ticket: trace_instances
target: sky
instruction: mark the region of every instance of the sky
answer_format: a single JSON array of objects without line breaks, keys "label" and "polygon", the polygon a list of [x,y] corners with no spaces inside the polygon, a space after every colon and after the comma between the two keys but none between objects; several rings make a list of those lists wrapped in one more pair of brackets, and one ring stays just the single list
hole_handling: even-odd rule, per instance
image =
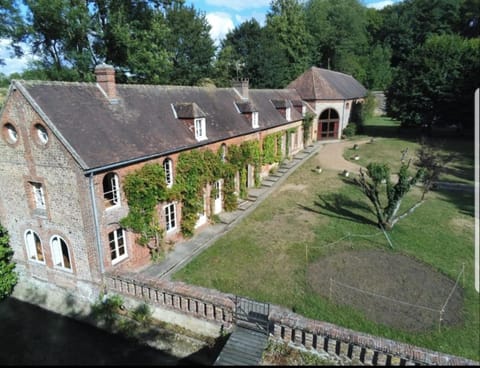
[{"label": "sky", "polygon": [[[186,0],[186,5],[192,5],[198,10],[204,13],[211,26],[210,34],[217,46],[220,41],[228,32],[245,21],[255,18],[260,25],[264,25],[266,15],[269,10],[270,0]],[[5,39],[0,39],[0,59],[4,59],[5,65],[0,65],[0,72],[7,76],[15,72],[22,72],[27,67],[27,63],[32,60],[32,56],[25,47],[25,56],[19,59],[11,57],[12,51],[9,46],[9,40]],[[402,0],[360,0],[365,6],[380,9],[386,6]]]}]

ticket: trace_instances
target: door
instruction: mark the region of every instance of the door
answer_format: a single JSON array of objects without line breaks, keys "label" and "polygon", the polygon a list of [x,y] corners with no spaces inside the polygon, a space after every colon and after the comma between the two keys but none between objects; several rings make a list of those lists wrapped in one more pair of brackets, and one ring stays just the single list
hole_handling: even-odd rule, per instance
[{"label": "door", "polygon": [[218,214],[218,213],[222,212],[223,206],[222,207],[223,197],[222,191],[223,183],[223,179],[221,179],[215,182],[214,209],[214,214]]}]

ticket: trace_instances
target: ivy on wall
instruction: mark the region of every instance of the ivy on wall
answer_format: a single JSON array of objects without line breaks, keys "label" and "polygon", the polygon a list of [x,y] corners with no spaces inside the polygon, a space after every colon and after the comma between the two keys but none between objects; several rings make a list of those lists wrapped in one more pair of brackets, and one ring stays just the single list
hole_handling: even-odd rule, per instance
[{"label": "ivy on wall", "polygon": [[[141,168],[125,176],[123,185],[129,208],[129,214],[120,221],[121,226],[139,234],[138,243],[149,247],[152,255],[158,255],[161,250],[164,231],[158,220],[157,205],[162,202],[177,200],[182,202],[182,211],[181,232],[186,237],[192,236],[200,213],[204,211],[204,189],[208,184],[212,189],[210,195],[211,199],[216,197],[214,182],[223,178],[222,192],[224,201],[223,205],[226,211],[231,211],[237,208],[237,195],[244,199],[247,195],[247,178],[249,166],[254,168],[255,185],[260,186],[260,171],[262,165],[278,162],[282,159],[281,147],[282,133],[275,133],[265,137],[262,149],[258,140],[245,141],[240,146],[234,145],[229,146],[225,161],[222,157],[222,147],[216,153],[210,150],[193,150],[183,152],[179,155],[175,170],[175,182],[171,189],[167,187],[163,165],[156,163],[146,164]],[[240,193],[236,193],[236,182],[237,172],[240,179],[238,185]],[[291,134],[290,130],[297,131],[291,129],[287,132],[287,137]]]},{"label": "ivy on wall", "polygon": [[313,124],[314,119],[316,115],[309,111],[305,115],[302,122],[303,130],[303,142],[305,147],[309,142],[308,142],[311,136],[311,134],[310,130]]}]

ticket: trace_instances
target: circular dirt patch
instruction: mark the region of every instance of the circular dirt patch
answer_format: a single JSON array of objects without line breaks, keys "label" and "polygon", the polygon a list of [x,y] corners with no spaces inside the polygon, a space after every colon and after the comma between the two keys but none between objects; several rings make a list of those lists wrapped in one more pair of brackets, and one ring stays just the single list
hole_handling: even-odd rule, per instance
[{"label": "circular dirt patch", "polygon": [[[313,290],[335,303],[347,305],[363,312],[367,318],[379,323],[396,328],[411,331],[424,331],[438,329],[440,317],[442,326],[452,326],[462,322],[463,297],[461,288],[457,285],[451,296],[450,295],[456,282],[434,270],[429,266],[407,256],[378,250],[363,250],[338,253],[321,259],[308,267],[308,281]],[[443,314],[439,312],[449,299]]]}]

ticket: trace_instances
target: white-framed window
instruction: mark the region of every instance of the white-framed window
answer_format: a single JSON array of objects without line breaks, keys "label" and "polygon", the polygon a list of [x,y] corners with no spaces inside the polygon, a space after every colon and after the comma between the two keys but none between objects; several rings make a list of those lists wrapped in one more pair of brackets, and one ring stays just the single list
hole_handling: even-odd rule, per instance
[{"label": "white-framed window", "polygon": [[195,137],[198,141],[207,139],[206,132],[206,119],[204,118],[196,118],[195,120],[194,118]]},{"label": "white-framed window", "polygon": [[36,262],[45,263],[43,248],[40,238],[37,233],[32,230],[27,230],[25,233],[25,241],[28,259]]},{"label": "white-framed window", "polygon": [[8,143],[13,144],[15,144],[18,140],[18,134],[16,128],[10,123],[6,123],[3,128],[4,132],[4,136]]},{"label": "white-framed window", "polygon": [[259,126],[258,112],[257,111],[253,111],[255,112],[252,112],[252,128],[258,128]]},{"label": "white-framed window", "polygon": [[104,204],[106,209],[116,206],[120,206],[120,192],[119,179],[117,174],[113,173],[109,173],[104,176],[103,182],[103,186]]},{"label": "white-framed window", "polygon": [[224,142],[221,146],[221,158],[222,162],[225,162],[226,160],[227,151],[227,147],[225,143]]},{"label": "white-framed window", "polygon": [[291,108],[289,107],[287,107],[285,111],[286,119],[288,121],[292,120],[291,119]]},{"label": "white-framed window", "polygon": [[306,110],[307,112],[306,107],[305,105],[304,105],[302,105],[302,116],[304,117],[306,114]]},{"label": "white-framed window", "polygon": [[163,165],[165,174],[165,178],[167,186],[169,189],[173,184],[173,163],[171,159],[168,158],[164,160]]},{"label": "white-framed window", "polygon": [[165,226],[167,233],[176,229],[177,222],[176,217],[176,208],[175,203],[172,202],[164,206]]},{"label": "white-framed window", "polygon": [[68,246],[64,239],[57,235],[55,235],[51,238],[50,243],[54,267],[59,268],[65,270],[72,271],[71,259]]},{"label": "white-framed window", "polygon": [[31,182],[31,186],[33,194],[34,201],[35,207],[36,209],[45,210],[46,208],[45,197],[43,187],[41,183]]},{"label": "white-framed window", "polygon": [[125,233],[124,229],[120,228],[113,231],[108,234],[109,246],[112,263],[113,265],[124,259],[128,257],[126,246]]},{"label": "white-framed window", "polygon": [[49,137],[48,138],[48,133],[46,129],[43,125],[39,124],[36,124],[35,127],[36,132],[40,143],[45,145],[48,141]]}]

